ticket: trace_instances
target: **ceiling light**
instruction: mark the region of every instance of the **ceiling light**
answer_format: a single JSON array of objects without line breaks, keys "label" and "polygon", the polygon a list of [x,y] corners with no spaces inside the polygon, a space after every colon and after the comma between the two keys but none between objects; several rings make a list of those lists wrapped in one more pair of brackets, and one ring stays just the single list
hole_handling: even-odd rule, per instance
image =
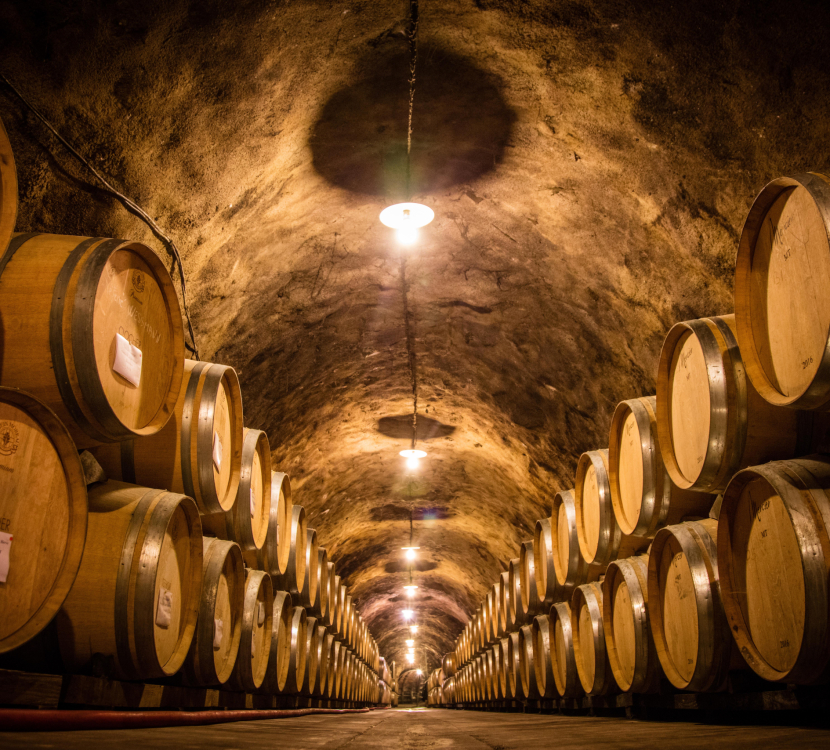
[{"label": "ceiling light", "polygon": [[408,647],[410,648],[414,647],[414,643],[415,643],[414,639],[407,639],[405,642]]},{"label": "ceiling light", "polygon": [[400,451],[399,455],[407,459],[406,464],[407,468],[412,469],[416,469],[419,464],[419,459],[426,457],[427,453],[424,451],[416,449],[408,449]]},{"label": "ceiling light", "polygon": [[418,676],[422,676],[422,670],[419,669],[415,671]]},{"label": "ceiling light", "polygon": [[429,224],[434,218],[434,211],[428,207],[422,204],[408,202],[396,204],[385,208],[380,215],[380,220],[385,226],[395,229],[416,230]]},{"label": "ceiling light", "polygon": [[408,626],[410,627],[410,633],[414,635],[415,634],[417,633],[418,629],[418,625],[413,624],[413,625]]},{"label": "ceiling light", "polygon": [[407,560],[412,561],[416,560],[416,550],[420,550],[420,547],[414,546],[410,546],[406,547],[402,547],[401,549],[405,550],[405,556]]},{"label": "ceiling light", "polygon": [[407,654],[406,656],[408,663],[413,664],[415,660],[415,655],[413,654]]},{"label": "ceiling light", "polygon": [[410,584],[403,587],[406,591],[407,595],[407,597],[411,598],[415,596],[415,591],[418,587],[419,586],[415,585]]},{"label": "ceiling light", "polygon": [[410,609],[404,609],[403,611],[402,609],[402,614],[405,620],[411,620],[414,615],[414,611]]}]

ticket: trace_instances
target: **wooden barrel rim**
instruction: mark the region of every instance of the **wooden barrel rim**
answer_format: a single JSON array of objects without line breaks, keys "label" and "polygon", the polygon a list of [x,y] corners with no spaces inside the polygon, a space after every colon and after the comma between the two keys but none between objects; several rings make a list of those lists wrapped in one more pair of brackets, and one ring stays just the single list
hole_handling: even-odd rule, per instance
[{"label": "wooden barrel rim", "polygon": [[759,344],[756,340],[752,324],[751,297],[750,293],[752,264],[756,244],[767,213],[782,194],[796,187],[803,187],[813,199],[823,218],[828,231],[828,241],[830,241],[830,228],[827,208],[830,204],[830,188],[825,177],[818,173],[810,172],[777,178],[766,185],[757,196],[747,215],[741,233],[735,267],[734,286],[734,300],[738,337],[742,344],[746,369],[754,387],[767,402],[775,405],[803,409],[823,409],[830,400],[830,346],[825,347],[814,379],[804,391],[791,397],[784,396],[768,376],[758,354]]},{"label": "wooden barrel rim", "polygon": [[[551,607],[549,618],[550,632],[549,636],[551,647],[550,651],[551,665],[557,692],[560,697],[574,697],[584,693],[578,676],[573,645],[573,631],[571,619],[571,610],[568,602],[557,602]],[[556,626],[559,622],[565,644],[565,664],[561,666],[555,638]],[[559,673],[564,672],[564,681]]]},{"label": "wooden barrel rim", "polygon": [[303,590],[305,575],[305,569],[307,534],[307,523],[304,507],[299,505],[294,505],[292,511],[292,517],[290,529],[290,536],[291,542],[289,556],[288,573],[284,578],[287,590],[294,596],[301,598]]},{"label": "wooden barrel rim", "polygon": [[[746,375],[737,340],[723,316],[677,323],[669,330],[663,345],[658,366],[657,393],[658,438],[665,468],[672,480],[679,488],[710,492],[722,489],[739,464],[745,446],[747,433],[747,390]],[[670,400],[671,366],[676,345],[687,334],[695,336],[701,346],[707,371],[710,404],[709,419],[709,440],[699,473],[690,480],[682,472],[676,459],[669,404]],[[734,407],[729,409],[730,395],[734,400]]]},{"label": "wooden barrel rim", "polygon": [[[235,661],[232,679],[235,687],[247,691],[256,691],[263,684],[270,661],[270,652],[273,638],[266,639],[268,652],[264,660],[260,662],[262,654],[252,649],[254,630],[254,620],[257,615],[257,607],[261,590],[265,588],[266,611],[264,628],[268,634],[272,636],[273,624],[274,596],[270,576],[262,571],[246,569],[246,577],[242,613],[242,630],[238,657]],[[254,671],[254,654],[260,663],[260,674]],[[242,658],[250,654],[252,658]]]},{"label": "wooden barrel rim", "polygon": [[[555,563],[556,578],[563,594],[568,594],[571,589],[585,582],[588,576],[589,567],[582,555],[578,539],[575,498],[574,489],[559,491],[554,498],[551,518],[551,538],[552,552]],[[559,564],[563,556],[560,549],[560,541],[561,535],[559,526],[560,516],[560,507],[564,507],[564,511],[568,522],[567,534],[568,538],[568,563],[564,572]]]},{"label": "wooden barrel rim", "polygon": [[[575,480],[574,497],[577,537],[579,548],[586,563],[605,566],[616,557],[623,534],[615,518],[611,496],[608,469],[608,449],[598,449],[581,454],[577,467]],[[590,467],[593,467],[597,480],[597,488],[599,496],[599,526],[596,549],[588,550],[587,534],[584,522],[583,484]]]},{"label": "wooden barrel rim", "polygon": [[532,541],[524,541],[520,547],[520,566],[522,609],[526,623],[531,622],[540,605],[536,578],[536,567]]},{"label": "wooden barrel rim", "polygon": [[510,600],[511,612],[514,628],[519,627],[523,622],[524,614],[521,605],[521,581],[520,558],[512,558],[508,564],[508,576],[510,592]]},{"label": "wooden barrel rim", "polygon": [[[775,462],[742,470],[733,477],[724,494],[718,524],[717,554],[724,611],[731,627],[731,632],[748,663],[762,678],[773,681],[794,680],[810,682],[820,677],[827,663],[828,609],[827,564],[824,550],[815,533],[818,527],[815,510],[810,508],[804,497],[803,490],[807,492],[817,508],[827,507],[827,500],[818,480],[800,460]],[[804,580],[805,608],[804,631],[799,655],[790,669],[783,671],[774,668],[763,656],[750,636],[750,629],[738,600],[734,595],[736,576],[732,542],[735,511],[744,487],[756,478],[765,480],[782,501],[792,525],[800,551],[801,572]],[[826,515],[822,520],[826,525]]]},{"label": "wooden barrel rim", "polygon": [[329,597],[328,557],[326,549],[322,547],[318,547],[317,553],[318,557],[318,592],[316,608],[317,613],[322,625],[327,626],[328,601]]},{"label": "wooden barrel rim", "polygon": [[41,427],[59,457],[65,475],[70,506],[68,517],[67,541],[59,571],[48,592],[38,608],[22,627],[0,640],[0,653],[16,648],[32,638],[50,622],[62,605],[74,582],[80,567],[86,540],[88,503],[85,476],[74,444],[67,430],[50,408],[29,394],[14,388],[0,387],[0,401],[20,409]]},{"label": "wooden barrel rim", "polygon": [[520,635],[519,631],[509,634],[508,651],[508,678],[510,682],[511,692],[511,697],[520,699],[525,698],[521,677],[520,650],[521,645],[520,640]]},{"label": "wooden barrel rim", "polygon": [[11,145],[3,123],[0,118],[0,251],[4,250],[12,236],[16,222],[18,203],[18,186],[16,168]]},{"label": "wooden barrel rim", "polygon": [[536,674],[536,682],[541,698],[552,698],[557,695],[550,654],[551,645],[550,640],[550,616],[542,614],[535,617],[533,622],[534,654],[534,666]]},{"label": "wooden barrel rim", "polygon": [[290,478],[286,473],[273,471],[272,476],[272,506],[273,504],[273,493],[278,492],[278,499],[281,494],[284,502],[284,517],[279,517],[280,506],[278,501],[277,509],[273,512],[277,514],[276,521],[278,532],[276,536],[278,568],[278,574],[283,575],[287,569],[290,544],[290,527],[293,505]]},{"label": "wooden barrel rim", "polygon": [[[586,693],[590,695],[602,692],[608,678],[605,672],[608,660],[602,617],[602,607],[597,595],[598,585],[594,583],[588,583],[577,587],[572,594],[571,603],[572,635],[574,655],[579,678]],[[587,608],[591,621],[593,640],[594,662],[594,674],[590,686],[586,685],[588,679],[583,667],[581,635],[579,626],[573,628],[573,620],[578,621],[583,604]]]},{"label": "wooden barrel rim", "polygon": [[262,692],[271,693],[283,693],[286,689],[290,656],[290,642],[292,603],[290,593],[283,591],[275,591],[273,599],[271,647],[269,654],[269,663],[265,679],[260,688]]},{"label": "wooden barrel rim", "polygon": [[553,555],[551,523],[550,518],[537,519],[534,529],[533,548],[534,560],[536,564],[536,572],[537,598],[542,606],[548,606],[556,600],[559,589],[557,583],[555,565]]},{"label": "wooden barrel rim", "polygon": [[540,698],[540,694],[536,680],[536,672],[533,630],[532,625],[525,625],[520,630],[520,663],[522,682],[522,689],[526,698],[531,700]]},{"label": "wooden barrel rim", "polygon": [[304,606],[309,609],[316,609],[318,594],[319,571],[318,567],[319,561],[319,549],[316,530],[312,528],[308,528],[306,536],[305,561],[305,567],[301,596],[301,600]]},{"label": "wooden barrel rim", "polygon": [[286,693],[299,693],[305,679],[307,660],[306,646],[307,632],[307,615],[305,609],[299,606],[294,606],[291,611],[290,646],[290,652],[288,674],[288,679],[286,685]]},{"label": "wooden barrel rim", "polygon": [[[266,540],[271,508],[271,483],[270,446],[265,431],[245,428],[243,439],[241,469],[233,520],[238,542],[243,549],[258,550],[262,548]],[[259,455],[262,478],[261,504],[259,510],[259,535],[254,532],[255,519],[251,518],[248,499],[254,479],[253,475],[254,455]]]}]

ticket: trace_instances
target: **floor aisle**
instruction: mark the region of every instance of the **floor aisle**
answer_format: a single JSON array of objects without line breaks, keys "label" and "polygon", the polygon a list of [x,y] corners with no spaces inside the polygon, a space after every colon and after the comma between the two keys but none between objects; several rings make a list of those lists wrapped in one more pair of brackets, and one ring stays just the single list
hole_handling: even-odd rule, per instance
[{"label": "floor aisle", "polygon": [[243,722],[213,726],[47,733],[0,733],[0,748],[67,748],[71,750],[152,749],[179,750],[225,748],[277,748],[281,750],[359,750],[364,748],[374,750],[437,750],[447,748],[505,750],[555,747],[559,750],[601,748],[621,748],[639,750],[695,747],[707,750],[744,748],[755,750],[766,747],[799,749],[830,746],[830,730],[793,727],[762,727],[702,725],[689,722],[648,722],[609,718],[573,717],[420,709],[416,710],[398,709],[346,716],[310,716],[293,719]]}]

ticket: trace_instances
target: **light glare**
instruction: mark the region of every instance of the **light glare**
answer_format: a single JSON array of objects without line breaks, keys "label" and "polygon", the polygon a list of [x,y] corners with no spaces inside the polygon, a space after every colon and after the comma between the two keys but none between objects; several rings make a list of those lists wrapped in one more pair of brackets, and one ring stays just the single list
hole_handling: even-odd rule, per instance
[{"label": "light glare", "polygon": [[396,239],[399,244],[405,246],[411,246],[417,241],[419,234],[417,227],[399,227],[395,232]]},{"label": "light glare", "polygon": [[403,611],[402,609],[402,614],[405,620],[411,620],[414,615],[414,611],[409,609],[404,609]]}]

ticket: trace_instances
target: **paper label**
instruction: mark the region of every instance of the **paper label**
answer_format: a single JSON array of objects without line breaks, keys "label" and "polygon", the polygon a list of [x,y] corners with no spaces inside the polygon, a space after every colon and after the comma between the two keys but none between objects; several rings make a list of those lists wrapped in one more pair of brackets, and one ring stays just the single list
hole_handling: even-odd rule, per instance
[{"label": "paper label", "polygon": [[142,353],[140,349],[134,346],[117,332],[116,335],[116,347],[115,360],[113,364],[113,370],[134,386],[138,388],[140,382],[142,362]]},{"label": "paper label", "polygon": [[219,619],[214,619],[214,628],[213,649],[218,651],[221,647],[221,644],[223,636],[223,621]]},{"label": "paper label", "polygon": [[264,625],[265,621],[265,606],[263,602],[258,602],[257,607],[257,624],[260,628]]},{"label": "paper label", "polygon": [[10,550],[13,539],[13,535],[5,532],[0,532],[0,583],[6,583],[8,575],[10,563]]},{"label": "paper label", "polygon": [[166,629],[170,626],[172,619],[172,612],[173,596],[171,591],[163,587],[160,587],[157,605],[155,624],[160,627]]},{"label": "paper label", "polygon": [[223,449],[221,441],[217,433],[214,430],[213,439],[213,453],[212,451],[213,462],[217,470],[221,470],[222,457],[223,453]]},{"label": "paper label", "polygon": [[250,495],[250,512],[251,518],[255,518],[255,505],[254,492],[251,487],[249,491]]}]

